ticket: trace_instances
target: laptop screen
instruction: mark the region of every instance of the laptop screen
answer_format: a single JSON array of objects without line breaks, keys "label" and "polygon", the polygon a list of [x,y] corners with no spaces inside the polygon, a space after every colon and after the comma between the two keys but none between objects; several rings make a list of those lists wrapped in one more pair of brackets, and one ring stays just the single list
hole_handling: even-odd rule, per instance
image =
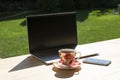
[{"label": "laptop screen", "polygon": [[[35,51],[48,49],[62,46],[69,45],[77,45],[77,38],[76,21],[76,17],[75,12],[66,12],[64,13],[54,13],[50,14],[36,15],[27,16],[27,21],[28,35],[29,49],[30,53],[33,53]],[[67,46],[66,48],[68,48]]]}]

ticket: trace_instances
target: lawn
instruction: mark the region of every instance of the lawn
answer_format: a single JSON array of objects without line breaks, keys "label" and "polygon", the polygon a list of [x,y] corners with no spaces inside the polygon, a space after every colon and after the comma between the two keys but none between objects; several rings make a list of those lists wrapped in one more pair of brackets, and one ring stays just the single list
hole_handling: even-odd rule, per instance
[{"label": "lawn", "polygon": [[78,11],[77,16],[77,22],[78,38],[78,43],[81,44],[89,43],[94,42],[106,40],[116,38],[120,38],[120,15],[114,15],[108,12],[102,12],[99,10],[90,11],[88,10],[84,10],[82,11]]},{"label": "lawn", "polygon": [[26,19],[14,19],[16,20],[1,21],[0,22],[0,57],[6,58],[7,57],[17,56],[20,55],[28,53],[27,38],[27,36],[26,27],[21,25],[21,23]]},{"label": "lawn", "polygon": [[[120,36],[120,21],[120,15],[114,15],[108,12],[101,13],[100,10],[80,10],[82,11],[77,11],[77,25],[78,39],[78,43],[80,44],[84,44],[93,42],[106,40],[115,38],[119,38]],[[28,54],[28,45],[27,34],[27,30],[25,24],[25,16],[23,13],[24,17],[15,18],[6,20],[1,20],[0,23],[0,57],[5,58],[15,56],[26,54]]]}]

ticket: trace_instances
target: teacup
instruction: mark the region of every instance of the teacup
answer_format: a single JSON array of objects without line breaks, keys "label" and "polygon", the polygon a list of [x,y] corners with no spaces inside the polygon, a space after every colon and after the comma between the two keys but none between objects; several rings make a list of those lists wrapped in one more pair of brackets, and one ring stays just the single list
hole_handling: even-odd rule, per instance
[{"label": "teacup", "polygon": [[[76,50],[73,49],[61,49],[58,51],[59,52],[60,61],[63,64],[68,66],[71,65],[72,62],[76,59],[76,56],[78,54],[79,56],[78,58],[80,58],[80,52],[76,52]],[[79,54],[78,53],[79,53]]]}]

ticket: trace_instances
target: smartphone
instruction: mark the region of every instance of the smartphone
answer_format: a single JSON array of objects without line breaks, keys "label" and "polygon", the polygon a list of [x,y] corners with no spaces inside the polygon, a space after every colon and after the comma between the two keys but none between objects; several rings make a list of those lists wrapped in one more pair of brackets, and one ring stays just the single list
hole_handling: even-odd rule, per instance
[{"label": "smartphone", "polygon": [[83,61],[83,63],[96,64],[96,65],[109,66],[107,65],[111,64],[111,62],[112,61],[103,59],[93,58],[85,58]]}]

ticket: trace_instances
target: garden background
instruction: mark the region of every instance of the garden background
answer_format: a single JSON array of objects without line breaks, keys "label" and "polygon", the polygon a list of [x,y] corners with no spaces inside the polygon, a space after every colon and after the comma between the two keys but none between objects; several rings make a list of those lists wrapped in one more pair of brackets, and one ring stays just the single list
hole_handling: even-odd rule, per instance
[{"label": "garden background", "polygon": [[31,15],[41,14],[50,13],[65,12],[70,11],[74,11],[74,9],[77,13],[77,24],[78,42],[79,44],[83,44],[95,42],[100,41],[117,38],[120,38],[120,14],[120,0],[72,0],[74,1],[70,0],[0,0],[0,57],[3,58],[11,57],[26,54],[28,54],[28,42],[27,35],[26,20],[26,16]]}]

